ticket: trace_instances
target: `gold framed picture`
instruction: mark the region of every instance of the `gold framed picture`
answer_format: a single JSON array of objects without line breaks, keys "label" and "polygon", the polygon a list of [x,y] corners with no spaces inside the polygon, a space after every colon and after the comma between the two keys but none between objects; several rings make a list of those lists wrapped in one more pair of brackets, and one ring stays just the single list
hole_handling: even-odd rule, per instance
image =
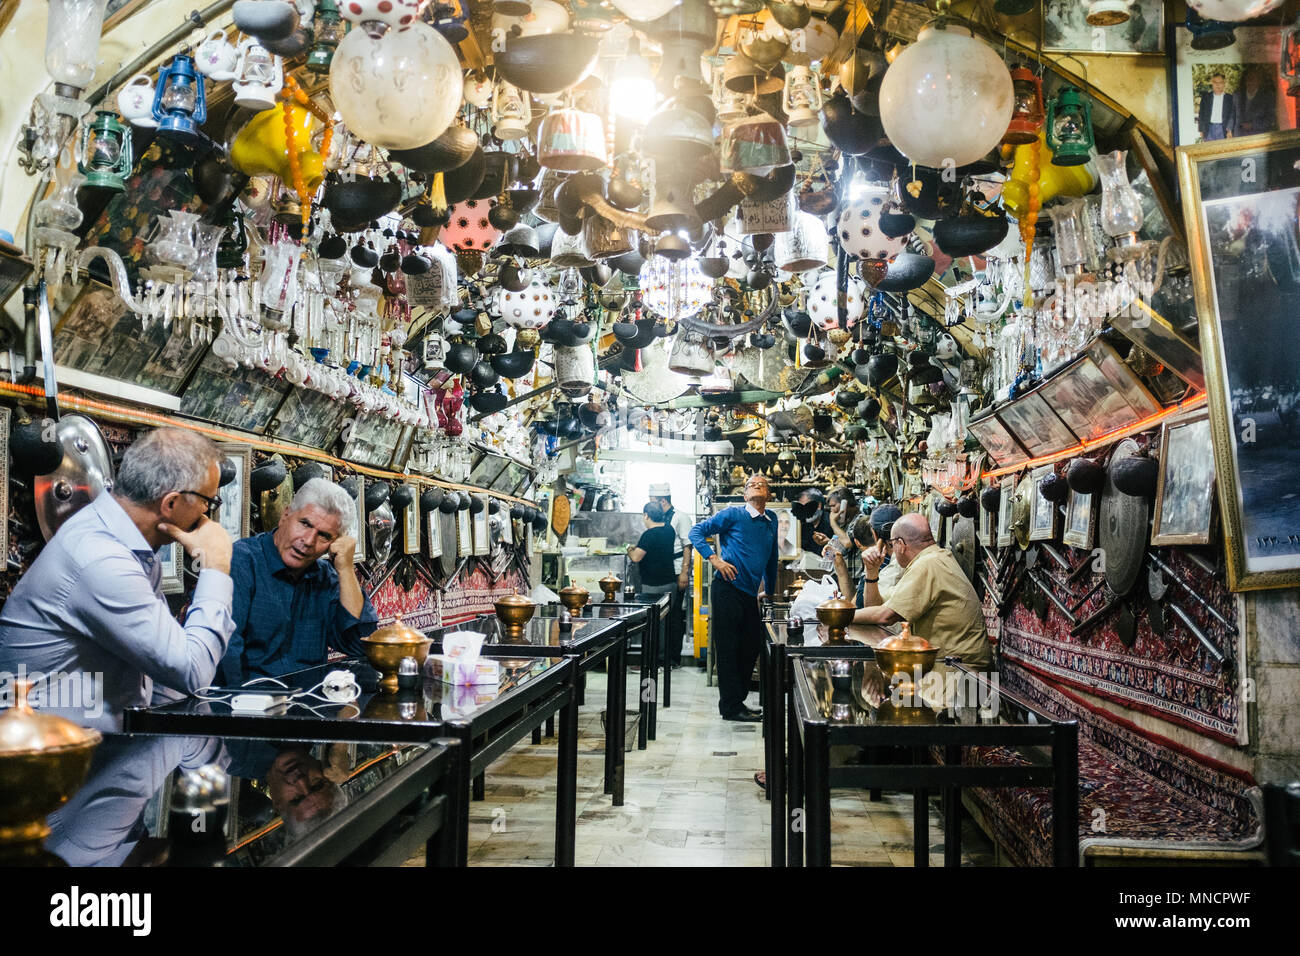
[{"label": "gold framed picture", "polygon": [[420,519],[419,496],[420,490],[418,486],[410,486],[412,491],[412,502],[404,509],[403,520],[403,550],[405,554],[420,554]]},{"label": "gold framed picture", "polygon": [[1163,422],[1161,437],[1160,471],[1154,510],[1152,545],[1204,545],[1211,541],[1215,476],[1214,461],[1208,411],[1201,410]]},{"label": "gold framed picture", "polygon": [[1293,474],[1300,463],[1300,448],[1292,430],[1297,417],[1295,357],[1300,351],[1300,244],[1295,227],[1300,200],[1300,131],[1286,131],[1215,141],[1179,148],[1177,156],[1207,386],[1207,402],[1218,501],[1223,522],[1228,585],[1233,591],[1300,586],[1300,539],[1295,534],[1294,510],[1278,505],[1277,475]]}]

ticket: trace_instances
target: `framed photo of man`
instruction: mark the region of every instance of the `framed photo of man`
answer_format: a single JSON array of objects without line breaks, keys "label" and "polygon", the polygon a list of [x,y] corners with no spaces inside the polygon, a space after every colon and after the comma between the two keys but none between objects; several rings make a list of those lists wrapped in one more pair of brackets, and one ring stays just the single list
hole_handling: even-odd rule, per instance
[{"label": "framed photo of man", "polygon": [[441,557],[443,546],[441,534],[441,512],[435,507],[426,513],[426,530],[427,556],[432,559]]},{"label": "framed photo of man", "polygon": [[1234,43],[1214,50],[1192,49],[1193,32],[1185,26],[1174,27],[1174,54],[1171,60],[1172,79],[1170,85],[1174,107],[1173,141],[1176,146],[1218,141],[1296,128],[1295,106],[1279,76],[1281,26],[1246,26],[1233,24]]},{"label": "framed photo of man", "polygon": [[1093,495],[1084,494],[1071,490],[1067,505],[1065,524],[1062,540],[1065,545],[1086,550],[1092,548],[1095,530],[1095,514],[1093,506]]},{"label": "framed photo of man", "polygon": [[1089,24],[1086,19],[1088,4],[1079,0],[1042,0],[1042,35],[1044,51],[1122,55],[1163,54],[1166,47],[1162,0],[1131,0],[1126,4],[1128,17],[1123,21],[1107,25]]},{"label": "framed photo of man", "polygon": [[403,511],[403,554],[420,554],[420,515],[419,498],[420,490],[418,486],[412,486],[413,495],[411,503]]},{"label": "framed photo of man", "polygon": [[220,443],[220,448],[224,459],[235,468],[235,478],[219,489],[218,494],[222,501],[216,519],[235,540],[250,536],[250,483],[252,450],[250,445],[239,443]]},{"label": "framed photo of man", "polygon": [[1162,426],[1159,478],[1154,513],[1152,545],[1203,545],[1209,543],[1212,527],[1214,488],[1214,460],[1208,412],[1202,410],[1181,418],[1168,420]]},{"label": "framed photo of man", "polygon": [[[1300,586],[1300,500],[1283,497],[1278,491],[1300,466],[1300,444],[1294,437],[1300,381],[1295,358],[1300,349],[1300,240],[1296,225],[1300,199],[1300,133],[1292,131],[1206,143],[1179,149],[1177,156],[1199,319],[1199,338],[1204,357],[1214,476],[1223,524],[1229,588],[1236,590]],[[1172,519],[1185,503],[1189,513],[1176,515],[1182,531],[1190,528],[1193,517],[1204,527],[1200,488],[1174,492],[1170,485],[1165,493],[1175,495],[1164,511]],[[1177,455],[1184,456],[1199,443],[1202,457],[1208,457],[1203,433],[1187,427],[1171,443]],[[1162,535],[1172,529],[1161,523]]]},{"label": "framed photo of man", "polygon": [[1013,541],[1011,521],[1013,502],[1016,491],[1016,480],[1014,475],[1004,476],[1001,482],[997,528],[997,547],[1005,547],[1011,545]]}]

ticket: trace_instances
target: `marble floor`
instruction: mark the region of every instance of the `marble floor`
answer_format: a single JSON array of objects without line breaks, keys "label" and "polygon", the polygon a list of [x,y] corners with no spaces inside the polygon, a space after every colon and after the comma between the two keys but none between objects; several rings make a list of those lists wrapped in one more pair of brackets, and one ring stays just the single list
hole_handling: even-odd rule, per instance
[{"label": "marble floor", "polygon": [[[585,866],[770,866],[770,808],[752,775],[763,767],[761,724],[724,722],[717,716],[717,687],[708,687],[702,670],[688,666],[673,672],[673,708],[659,710],[657,737],[645,750],[626,753],[625,806],[616,808],[602,791],[604,674],[589,674],[585,705],[580,710],[576,865]],[[520,744],[490,768],[485,777],[485,800],[471,803],[469,851],[470,865],[552,865],[554,850],[554,739],[548,738],[539,746]],[[866,791],[838,790],[832,794],[832,856],[837,865],[912,866],[912,799],[909,793],[885,793],[879,802],[869,802]],[[963,828],[963,865],[992,865],[992,846],[968,819]],[[936,801],[931,802],[931,865],[942,865],[942,831]],[[758,706],[756,693],[749,700],[750,707]]]}]

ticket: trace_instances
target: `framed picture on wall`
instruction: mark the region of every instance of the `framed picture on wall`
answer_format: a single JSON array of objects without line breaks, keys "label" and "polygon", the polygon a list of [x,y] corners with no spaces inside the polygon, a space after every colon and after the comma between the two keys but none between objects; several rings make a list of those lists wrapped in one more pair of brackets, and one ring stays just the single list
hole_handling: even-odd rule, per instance
[{"label": "framed picture on wall", "polygon": [[1109,25],[1091,25],[1085,20],[1089,5],[1079,0],[1042,0],[1042,35],[1044,51],[1122,55],[1163,54],[1166,47],[1162,0],[1132,0],[1128,5],[1128,18],[1122,22]]},{"label": "framed picture on wall", "polygon": [[484,556],[489,554],[491,550],[491,544],[488,517],[488,511],[486,507],[472,516],[472,553],[476,556]]},{"label": "framed picture on wall", "polygon": [[1009,475],[1002,478],[1000,488],[1000,495],[996,539],[998,547],[1003,547],[1011,545],[1013,540],[1011,522],[1013,500],[1016,490],[1016,480],[1014,475]]},{"label": "framed picture on wall", "polygon": [[1193,32],[1185,26],[1175,26],[1170,88],[1174,107],[1173,137],[1175,146],[1221,141],[1297,128],[1295,106],[1279,74],[1282,31],[1280,26],[1252,26],[1232,24],[1235,41],[1216,50],[1193,50]]},{"label": "framed picture on wall", "polygon": [[419,496],[420,490],[418,486],[412,486],[413,495],[411,504],[404,509],[403,518],[403,550],[405,554],[420,554],[420,519]]},{"label": "framed picture on wall", "polygon": [[[1232,590],[1300,586],[1300,538],[1296,538],[1294,509],[1279,503],[1278,476],[1294,474],[1300,463],[1300,444],[1294,438],[1296,375],[1295,355],[1300,354],[1300,244],[1295,227],[1300,200],[1300,133],[1292,131],[1200,144],[1177,151],[1207,381],[1209,421],[1217,497],[1223,522],[1229,586]],[[1165,512],[1188,531],[1192,514],[1205,514],[1179,489]],[[1204,455],[1205,442],[1188,426],[1171,443],[1179,457],[1199,441]]]},{"label": "framed picture on wall", "polygon": [[354,536],[356,540],[355,562],[359,564],[366,559],[366,529],[365,496],[365,479],[357,475],[358,493],[354,501],[356,512],[354,520]]},{"label": "framed picture on wall", "polygon": [[221,442],[220,447],[224,459],[235,468],[235,479],[220,488],[218,493],[222,501],[217,517],[218,522],[236,540],[250,536],[250,483],[252,452],[251,445]]},{"label": "framed picture on wall", "polygon": [[1020,444],[1001,421],[992,413],[977,421],[972,421],[968,427],[970,434],[977,439],[998,467],[1006,467],[1016,465],[1028,460],[1029,456]]},{"label": "framed picture on wall", "polygon": [[1202,410],[1180,418],[1168,420],[1162,426],[1159,479],[1155,504],[1152,545],[1203,545],[1211,542],[1214,490],[1214,458],[1208,412]]},{"label": "framed picture on wall", "polygon": [[1086,550],[1092,548],[1095,529],[1095,520],[1092,495],[1079,493],[1071,490],[1067,506],[1065,524],[1063,535],[1063,543],[1069,546]]},{"label": "framed picture on wall", "polygon": [[996,513],[984,508],[982,503],[979,508],[978,536],[980,543],[986,547],[992,547],[996,544],[997,526],[997,520]]},{"label": "framed picture on wall", "polygon": [[1029,540],[1050,540],[1055,536],[1057,511],[1055,504],[1044,497],[1041,492],[1042,481],[1054,472],[1053,465],[1044,465],[1032,471],[1032,493],[1030,505],[1030,525]]},{"label": "framed picture on wall", "polygon": [[426,528],[427,554],[430,559],[441,557],[443,546],[441,535],[441,523],[440,518],[441,512],[435,507],[426,514]]},{"label": "framed picture on wall", "polygon": [[1078,439],[1044,399],[1040,389],[1024,395],[998,410],[998,416],[1032,456],[1046,455],[1061,451],[1077,443]]},{"label": "framed picture on wall", "polygon": [[162,569],[161,589],[163,594],[174,594],[183,593],[184,589],[183,577],[184,561],[184,552],[182,546],[176,542],[171,542],[163,547],[158,553]]},{"label": "framed picture on wall", "polygon": [[460,557],[465,557],[473,554],[473,547],[471,517],[468,509],[463,509],[458,511],[456,515],[457,527],[457,552]]}]

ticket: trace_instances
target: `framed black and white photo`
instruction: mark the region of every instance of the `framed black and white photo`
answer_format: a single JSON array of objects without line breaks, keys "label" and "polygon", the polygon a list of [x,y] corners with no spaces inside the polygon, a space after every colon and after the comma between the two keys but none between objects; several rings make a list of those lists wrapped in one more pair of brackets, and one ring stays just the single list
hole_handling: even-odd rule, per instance
[{"label": "framed black and white photo", "polygon": [[[1280,496],[1279,487],[1300,467],[1300,447],[1293,430],[1298,415],[1296,357],[1300,351],[1300,243],[1296,226],[1300,192],[1300,132],[1290,131],[1202,144],[1180,149],[1177,156],[1199,319],[1199,339],[1205,360],[1214,479],[1223,524],[1229,588],[1236,590],[1300,586],[1300,501]],[[1192,509],[1180,531],[1191,527],[1191,513],[1203,520],[1204,512],[1178,491],[1172,503]],[[1172,443],[1180,452],[1199,439],[1191,428]]]},{"label": "framed black and white photo", "polygon": [[1011,545],[1013,541],[1011,521],[1013,501],[1016,491],[1016,480],[1014,475],[1007,475],[1001,480],[996,542],[998,547],[1005,547]]},{"label": "framed black and white photo", "polygon": [[236,474],[233,480],[220,488],[218,493],[223,503],[218,511],[217,520],[226,531],[236,540],[250,536],[250,483],[252,452],[250,444],[220,443],[220,447],[223,458],[234,466]]},{"label": "framed black and white photo", "polygon": [[1095,531],[1095,515],[1093,505],[1093,495],[1084,494],[1071,490],[1067,505],[1065,524],[1062,542],[1069,546],[1086,550],[1092,548]]},{"label": "framed black and white photo", "polygon": [[491,550],[490,532],[487,506],[472,516],[472,534],[473,556],[487,556]]},{"label": "framed black and white photo", "polygon": [[1160,471],[1155,504],[1152,545],[1201,545],[1210,543],[1212,527],[1214,488],[1214,460],[1208,412],[1201,410],[1163,423],[1160,456]]},{"label": "framed black and white photo", "polygon": [[440,518],[441,512],[435,507],[426,514],[426,544],[428,558],[441,558],[443,546],[441,535],[441,523]]},{"label": "framed black and white photo", "polygon": [[1000,408],[997,414],[1004,424],[1033,457],[1056,453],[1077,444],[1078,439],[1044,399],[1038,390],[1027,394]]},{"label": "framed black and white photo", "polygon": [[1031,499],[1029,541],[1050,540],[1055,537],[1057,512],[1056,505],[1043,496],[1041,490],[1042,481],[1054,472],[1054,466],[1049,464],[1039,467],[1032,472],[1032,494]]},{"label": "framed black and white photo", "polygon": [[163,594],[178,594],[184,591],[183,573],[184,569],[184,550],[178,542],[170,542],[158,551],[158,556],[162,570],[161,589]]},{"label": "framed black and white photo", "polygon": [[458,511],[456,515],[457,527],[457,552],[460,557],[470,556],[473,552],[472,528],[471,517],[468,509],[463,509]]},{"label": "framed black and white photo", "polygon": [[1128,0],[1123,4],[1129,17],[1125,21],[1106,26],[1090,25],[1086,19],[1090,5],[1084,0],[1042,0],[1042,35],[1044,51],[1120,55],[1163,54],[1166,47],[1162,0]]},{"label": "framed black and white photo", "polygon": [[1280,26],[1251,26],[1232,24],[1235,41],[1219,49],[1197,50],[1192,48],[1193,33],[1185,26],[1175,26],[1170,88],[1174,107],[1174,146],[1226,140],[1296,128],[1295,105],[1279,75],[1282,30]]},{"label": "framed black and white photo", "polygon": [[403,518],[403,553],[408,554],[420,554],[420,515],[419,500],[420,490],[418,486],[412,486],[413,497],[411,503],[404,509]]},{"label": "framed black and white photo", "polygon": [[357,475],[358,495],[354,500],[355,512],[353,535],[356,541],[355,557],[354,561],[359,564],[366,559],[366,531],[367,525],[365,507],[365,479]]}]

